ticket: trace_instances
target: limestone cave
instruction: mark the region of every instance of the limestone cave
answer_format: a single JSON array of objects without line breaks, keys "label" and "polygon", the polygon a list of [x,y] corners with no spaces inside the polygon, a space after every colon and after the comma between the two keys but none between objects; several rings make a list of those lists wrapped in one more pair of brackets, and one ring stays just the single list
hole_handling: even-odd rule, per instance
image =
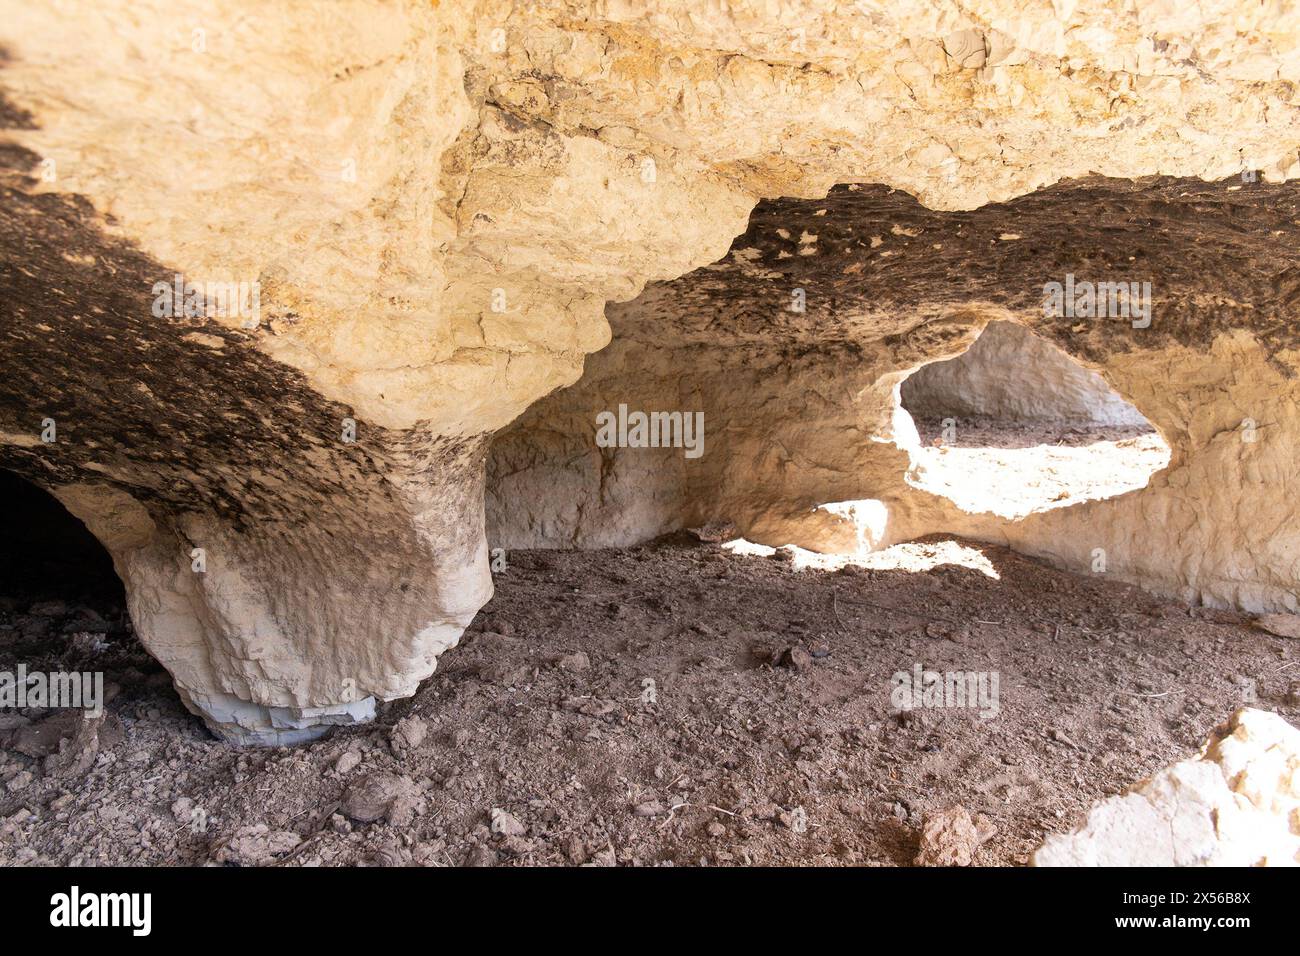
[{"label": "limestone cave", "polygon": [[1300,8],[1291,2],[765,1],[407,0],[0,0],[0,845],[3,866],[1251,866],[1300,864]]}]

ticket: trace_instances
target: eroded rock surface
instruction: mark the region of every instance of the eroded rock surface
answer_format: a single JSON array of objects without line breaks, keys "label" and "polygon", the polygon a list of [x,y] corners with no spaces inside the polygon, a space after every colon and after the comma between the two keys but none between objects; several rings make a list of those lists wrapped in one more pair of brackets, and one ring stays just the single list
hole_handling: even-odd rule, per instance
[{"label": "eroded rock surface", "polygon": [[[1289,608],[1296,572],[1290,515],[1245,499],[1287,496],[1296,423],[1288,319],[1296,283],[1293,190],[1201,184],[1250,170],[1275,183],[1299,173],[1294,10],[1266,6],[1081,3],[1066,10],[1007,1],[705,5],[470,2],[407,5],[377,0],[263,6],[228,0],[37,4],[0,2],[2,156],[0,464],[53,491],[113,553],[141,639],[172,673],[184,700],[232,740],[286,742],[368,715],[372,700],[409,694],[492,591],[483,531],[483,461],[490,438],[547,393],[578,380],[585,357],[618,336],[592,369],[626,383],[598,393],[707,404],[711,417],[703,482],[684,467],[596,461],[565,432],[501,449],[494,507],[502,538],[584,543],[644,535],[697,511],[728,512],[757,538],[864,547],[947,524],[1077,565],[1080,526],[1058,516],[1003,533],[908,496],[885,398],[917,364],[955,354],[992,318],[1025,322],[1042,275],[1086,267],[1162,273],[1162,315],[1151,336],[1036,322],[1035,329],[1098,370],[1169,435],[1177,457],[1162,487],[1088,515],[1122,575],[1214,601]],[[260,315],[156,316],[156,282],[258,282]],[[888,528],[813,509],[852,498],[890,499]],[[839,275],[812,288],[806,313],[782,312],[800,263]],[[1269,439],[1243,456],[1231,432],[1248,413]],[[621,301],[720,259],[743,233],[721,270]],[[1129,531],[1139,519],[1168,529],[1144,551]],[[813,201],[837,183],[884,184],[831,195],[829,219]],[[538,497],[556,468],[575,474],[550,500]],[[1004,241],[1024,218],[1040,230]]]},{"label": "eroded rock surface", "polygon": [[1102,377],[1074,363],[1061,350],[1013,323],[997,321],[988,324],[970,349],[957,358],[924,366],[902,382],[901,402],[913,416],[924,415],[936,418],[984,417],[1018,421],[1080,422],[1114,426],[1147,425],[1145,418],[1108,386]]},{"label": "eroded rock surface", "polygon": [[1035,866],[1288,866],[1300,865],[1300,733],[1278,715],[1244,708],[1213,733],[1197,757],[1183,761],[1134,786],[1128,793],[1103,801],[1090,812],[1086,825],[1074,833],[1051,835],[1030,861]]},{"label": "eroded rock surface", "polygon": [[980,845],[991,837],[996,829],[988,819],[980,814],[973,816],[963,806],[951,806],[927,815],[924,820],[920,837],[920,849],[915,861],[917,866],[967,866],[972,863]]},{"label": "eroded rock surface", "polygon": [[[1294,309],[1300,270],[1300,194],[1293,185],[1153,179],[1134,183],[1095,178],[1062,183],[1016,200],[967,212],[935,212],[884,186],[838,186],[824,199],[762,202],[725,259],[609,309],[615,342],[591,358],[581,382],[540,402],[495,441],[489,463],[489,528],[494,545],[619,545],[682,527],[727,519],[756,542],[838,551],[884,546],[934,532],[955,532],[1005,544],[1077,570],[1092,571],[1100,550],[1107,573],[1194,602],[1254,610],[1295,610],[1300,535],[1291,462],[1300,436]],[[1171,448],[1171,463],[1138,492],[1011,520],[965,511],[911,481],[917,437],[909,415],[900,415],[900,383],[925,363],[959,356],[992,321],[1015,321],[1100,376],[1154,425]],[[621,403],[633,408],[703,410],[706,454],[691,460],[679,449],[598,448],[594,416]],[[1043,285],[1069,276],[1152,283],[1150,325],[1136,328],[1129,317],[1081,318],[1045,315]]]}]

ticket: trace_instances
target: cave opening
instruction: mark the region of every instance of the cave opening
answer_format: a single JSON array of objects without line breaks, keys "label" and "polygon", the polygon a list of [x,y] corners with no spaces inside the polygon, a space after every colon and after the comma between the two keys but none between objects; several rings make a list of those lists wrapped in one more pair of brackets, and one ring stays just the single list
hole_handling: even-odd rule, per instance
[{"label": "cave opening", "polygon": [[79,792],[94,771],[119,758],[110,755],[130,738],[139,747],[143,739],[132,728],[141,717],[175,722],[175,728],[189,727],[190,719],[172,690],[170,675],[139,641],[127,609],[126,590],[104,545],[57,497],[17,474],[0,469],[0,498],[4,503],[4,534],[0,536],[0,785],[20,800],[32,800],[32,790]]},{"label": "cave opening", "polygon": [[5,534],[0,540],[0,582],[4,583],[2,597],[13,607],[25,604],[60,601],[68,604],[84,604],[100,611],[117,612],[126,606],[123,586],[114,569],[111,557],[93,534],[52,495],[12,472],[0,470],[0,499],[5,502]]},{"label": "cave opening", "polygon": [[1082,366],[1063,351],[1013,322],[991,322],[972,346],[958,357],[922,366],[901,384],[900,407],[916,428],[902,443],[913,461],[906,480],[911,486],[949,499],[967,513],[989,513],[1015,521],[1030,514],[1117,496],[1146,486],[1151,477],[1169,464],[1170,448],[1153,424],[1098,374]]},{"label": "cave opening", "polygon": [[125,644],[145,657],[132,633],[123,585],[115,571],[111,557],[94,535],[51,494],[12,472],[0,470],[0,498],[4,503],[4,534],[0,538],[0,656],[6,666],[21,662],[32,668],[62,669],[71,655],[99,657],[111,642],[127,639]]}]

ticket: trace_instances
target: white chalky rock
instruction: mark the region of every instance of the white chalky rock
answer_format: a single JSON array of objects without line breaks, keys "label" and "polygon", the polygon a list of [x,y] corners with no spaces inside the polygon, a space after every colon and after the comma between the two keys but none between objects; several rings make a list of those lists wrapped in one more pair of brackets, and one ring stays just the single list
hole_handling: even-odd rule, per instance
[{"label": "white chalky rock", "polygon": [[1180,762],[1131,788],[1126,794],[1104,800],[1092,810],[1084,827],[1072,833],[1050,835],[1030,861],[1037,866],[1290,866],[1300,864],[1300,732],[1276,714],[1244,708],[1213,733],[1197,757]]}]

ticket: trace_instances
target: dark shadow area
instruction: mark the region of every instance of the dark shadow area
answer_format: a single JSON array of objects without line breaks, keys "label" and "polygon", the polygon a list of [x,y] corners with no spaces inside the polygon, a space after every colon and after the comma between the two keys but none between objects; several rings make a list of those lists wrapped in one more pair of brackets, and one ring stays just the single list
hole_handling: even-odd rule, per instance
[{"label": "dark shadow area", "polygon": [[[6,819],[32,805],[32,792],[38,785],[55,792],[80,792],[90,771],[117,757],[108,755],[126,744],[129,731],[143,713],[167,714],[178,726],[188,719],[178,698],[170,690],[170,676],[139,642],[127,612],[125,589],[105,548],[53,495],[11,472],[0,470],[0,659],[0,815]],[[75,702],[54,699],[46,694],[75,677],[78,689]],[[17,859],[25,863],[37,855],[30,847],[20,847]]]},{"label": "dark shadow area", "polygon": [[0,500],[3,510],[3,532],[0,536],[0,598],[17,605],[53,601],[92,605],[98,610],[111,612],[125,608],[125,594],[110,557],[95,537],[50,494],[10,472],[0,470]]},{"label": "dark shadow area", "polygon": [[[12,671],[21,664],[29,671],[104,671],[107,680],[121,685],[162,670],[137,640],[127,611],[124,587],[105,548],[54,496],[11,472],[0,470],[0,601],[0,669]],[[19,710],[27,716],[17,719],[6,710],[0,712],[0,748],[11,744],[6,734],[43,715],[42,708]]]}]

